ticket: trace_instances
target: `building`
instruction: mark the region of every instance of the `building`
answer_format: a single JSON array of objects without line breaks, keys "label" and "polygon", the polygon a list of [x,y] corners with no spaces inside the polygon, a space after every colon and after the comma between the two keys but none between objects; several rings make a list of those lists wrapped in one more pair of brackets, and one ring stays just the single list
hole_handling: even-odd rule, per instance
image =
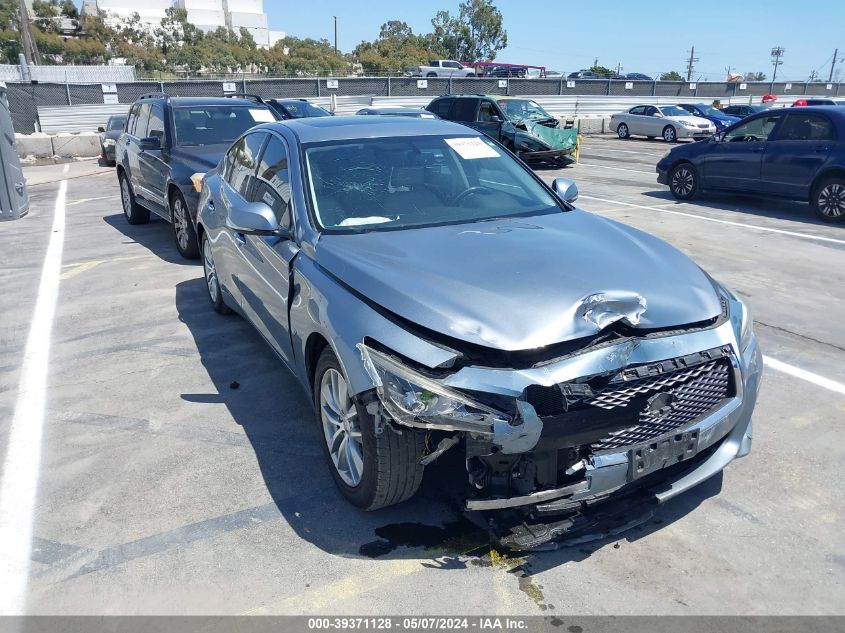
[{"label": "building", "polygon": [[269,29],[267,16],[263,8],[263,0],[223,0],[225,7],[227,19],[227,25],[232,31],[239,32],[242,27],[250,32],[259,47],[268,48],[272,46],[279,40],[285,38],[285,32],[271,31]]},{"label": "building", "polygon": [[227,24],[226,13],[224,6],[224,0],[176,0],[176,6],[186,10],[187,14],[187,20],[199,29],[208,32],[212,32],[221,27],[226,28]]},{"label": "building", "polygon": [[133,14],[137,13],[142,23],[153,29],[159,27],[162,21],[166,16],[166,10],[173,5],[172,0],[144,0],[140,2],[136,0],[96,0],[97,11],[104,12],[109,16],[122,21],[128,20]]}]

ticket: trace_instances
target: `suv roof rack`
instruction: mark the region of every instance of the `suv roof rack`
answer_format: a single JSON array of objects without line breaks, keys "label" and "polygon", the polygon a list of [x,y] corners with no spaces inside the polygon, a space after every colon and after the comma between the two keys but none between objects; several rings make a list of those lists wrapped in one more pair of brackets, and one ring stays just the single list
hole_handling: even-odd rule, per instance
[{"label": "suv roof rack", "polygon": [[137,100],[140,100],[159,98],[170,99],[170,95],[166,93],[162,92],[151,92],[153,93],[148,93],[140,96]]},{"label": "suv roof rack", "polygon": [[246,99],[254,101],[258,103],[266,103],[260,96],[254,94],[244,93],[229,93],[229,94],[222,95],[227,98],[237,98]]}]

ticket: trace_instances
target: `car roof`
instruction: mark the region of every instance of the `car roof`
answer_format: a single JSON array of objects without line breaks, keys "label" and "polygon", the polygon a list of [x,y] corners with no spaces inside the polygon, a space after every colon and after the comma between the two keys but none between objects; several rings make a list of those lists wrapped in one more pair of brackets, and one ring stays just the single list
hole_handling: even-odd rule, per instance
[{"label": "car roof", "polygon": [[410,117],[353,116],[317,117],[296,119],[273,123],[262,124],[258,129],[272,129],[287,128],[297,136],[300,142],[304,144],[336,140],[350,140],[355,139],[433,135],[457,135],[478,137],[480,133],[463,125],[439,119],[425,119]]},{"label": "car roof", "polygon": [[362,109],[366,111],[377,113],[423,113],[430,114],[425,108],[419,107],[370,107]]},{"label": "car roof", "polygon": [[258,108],[267,107],[265,104],[249,99],[234,97],[170,97],[168,100],[163,97],[156,99],[145,99],[141,102],[155,101],[156,100],[169,102],[173,107],[186,106],[250,106]]}]

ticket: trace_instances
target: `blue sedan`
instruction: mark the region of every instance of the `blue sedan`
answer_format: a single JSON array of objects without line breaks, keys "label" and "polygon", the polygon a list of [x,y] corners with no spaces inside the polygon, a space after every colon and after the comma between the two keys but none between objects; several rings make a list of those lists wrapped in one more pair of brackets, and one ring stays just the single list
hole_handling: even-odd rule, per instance
[{"label": "blue sedan", "polygon": [[803,107],[772,110],[751,116],[712,137],[708,141],[676,147],[657,163],[658,182],[669,186],[671,193],[678,199],[687,200],[706,190],[717,190],[777,197],[810,202],[817,216],[825,222],[845,222],[845,109],[826,107]]},{"label": "blue sedan", "polygon": [[696,116],[704,118],[714,123],[716,127],[717,131],[721,131],[741,120],[741,117],[731,116],[709,105],[698,103],[700,104],[678,104],[678,106],[686,110]]}]

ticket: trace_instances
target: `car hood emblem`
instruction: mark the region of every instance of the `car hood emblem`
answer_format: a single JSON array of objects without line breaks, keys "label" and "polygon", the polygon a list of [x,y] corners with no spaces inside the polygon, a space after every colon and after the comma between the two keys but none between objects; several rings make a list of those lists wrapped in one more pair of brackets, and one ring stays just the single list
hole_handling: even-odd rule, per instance
[{"label": "car hood emblem", "polygon": [[674,394],[668,392],[664,392],[655,395],[648,399],[644,412],[655,418],[660,419],[665,417],[672,413],[673,408],[673,404],[676,398]]}]

